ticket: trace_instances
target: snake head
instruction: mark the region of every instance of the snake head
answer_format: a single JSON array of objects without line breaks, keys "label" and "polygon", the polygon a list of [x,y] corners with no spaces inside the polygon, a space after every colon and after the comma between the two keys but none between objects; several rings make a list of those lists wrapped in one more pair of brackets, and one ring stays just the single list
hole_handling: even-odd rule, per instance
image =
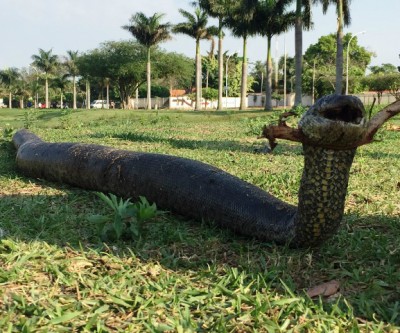
[{"label": "snake head", "polygon": [[366,126],[365,109],[360,99],[354,96],[344,95],[336,95],[328,95],[318,100],[302,117],[299,122],[299,127],[311,143],[317,146],[328,146],[333,149],[343,149],[357,143],[364,137],[367,128]]}]

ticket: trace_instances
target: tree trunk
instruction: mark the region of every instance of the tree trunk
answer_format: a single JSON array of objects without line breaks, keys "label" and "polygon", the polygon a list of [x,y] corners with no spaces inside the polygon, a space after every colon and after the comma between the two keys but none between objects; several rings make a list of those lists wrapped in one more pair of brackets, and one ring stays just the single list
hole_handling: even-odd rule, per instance
[{"label": "tree trunk", "polygon": [[48,84],[48,80],[47,75],[46,73],[45,86],[45,105],[46,103],[45,107],[46,109],[49,108],[49,97]]},{"label": "tree trunk", "polygon": [[12,107],[12,94],[10,91],[9,96],[9,109],[13,108]]},{"label": "tree trunk", "polygon": [[301,105],[302,101],[302,64],[303,52],[302,48],[303,40],[302,31],[303,33],[302,14],[302,0],[296,0],[296,11],[295,34],[295,99],[294,106]]},{"label": "tree trunk", "polygon": [[266,87],[265,92],[266,90],[265,110],[272,110],[272,69],[271,48],[271,41],[272,37],[268,35],[267,57],[266,74],[266,78],[265,83],[266,81]]},{"label": "tree trunk", "polygon": [[338,0],[337,4],[338,8],[338,16],[337,20],[338,24],[337,35],[337,44],[336,65],[336,74],[335,93],[340,95],[342,94],[343,86],[343,2],[342,0]]},{"label": "tree trunk", "polygon": [[151,72],[150,47],[149,47],[147,52],[147,109],[151,110],[152,109],[151,100]]},{"label": "tree trunk", "polygon": [[243,56],[242,69],[241,88],[240,109],[241,110],[246,110],[247,108],[247,36],[243,36]]},{"label": "tree trunk", "polygon": [[90,93],[90,83],[87,79],[86,81],[86,109],[90,109],[90,98],[91,100]]},{"label": "tree trunk", "polygon": [[218,51],[218,103],[217,110],[222,110],[223,108],[222,102],[223,94],[223,64],[223,52],[222,48],[223,38],[222,23],[222,19],[219,19],[219,30]]},{"label": "tree trunk", "polygon": [[[279,81],[278,76],[279,72],[279,68],[278,47],[278,41],[276,36],[276,50],[275,56],[276,58],[275,69],[273,69],[272,58],[271,60],[271,94],[272,92],[272,73],[274,73],[274,83],[275,93],[278,94],[279,94]],[[271,42],[272,44],[272,40],[271,38]],[[272,53],[272,48],[271,50]],[[270,46],[272,47],[272,45]],[[270,56],[272,57],[272,55]]]},{"label": "tree trunk", "polygon": [[106,89],[106,102],[108,106],[109,109],[110,107],[109,93],[109,89],[110,83],[109,85],[109,80],[107,80]]},{"label": "tree trunk", "polygon": [[195,109],[197,110],[202,110],[201,99],[202,79],[201,74],[201,62],[200,45],[200,41],[196,39],[196,102]]},{"label": "tree trunk", "polygon": [[77,95],[76,88],[76,78],[77,77],[73,76],[73,109],[75,110],[77,109],[77,105],[76,96]]}]

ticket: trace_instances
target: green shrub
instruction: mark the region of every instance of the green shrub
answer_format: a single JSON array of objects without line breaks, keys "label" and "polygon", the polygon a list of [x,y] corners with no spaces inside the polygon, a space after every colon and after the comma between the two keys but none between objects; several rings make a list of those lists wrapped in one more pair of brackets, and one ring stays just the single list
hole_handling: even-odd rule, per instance
[{"label": "green shrub", "polygon": [[158,211],[155,203],[150,204],[145,197],[140,196],[138,202],[133,203],[128,199],[124,201],[122,198],[118,198],[113,194],[108,194],[108,196],[100,192],[96,192],[97,195],[104,203],[110,207],[113,213],[106,215],[91,215],[88,221],[97,223],[99,225],[100,233],[102,240],[119,240],[122,238],[136,240],[140,239],[143,233],[143,226],[144,222],[162,213],[161,211]]}]

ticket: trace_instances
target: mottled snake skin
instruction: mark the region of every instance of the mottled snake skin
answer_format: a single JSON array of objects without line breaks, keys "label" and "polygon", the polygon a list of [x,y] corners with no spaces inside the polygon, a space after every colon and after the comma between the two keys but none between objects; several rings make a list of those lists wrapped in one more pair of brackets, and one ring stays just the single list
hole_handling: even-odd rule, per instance
[{"label": "mottled snake skin", "polygon": [[[20,130],[13,137],[14,144],[17,149],[17,168],[27,176],[61,182],[91,190],[114,193],[119,196],[135,198],[142,195],[155,202],[160,208],[169,210],[191,219],[200,220],[205,219],[214,221],[219,226],[265,241],[304,247],[317,245],[329,238],[336,232],[342,220],[350,168],[356,149],[340,150],[342,143],[358,139],[364,130],[364,110],[360,101],[355,97],[330,95],[320,100],[310,108],[299,122],[299,126],[312,144],[304,145],[305,163],[299,194],[299,204],[297,208],[274,197],[259,188],[210,165],[189,159],[166,155],[119,150],[104,146],[74,143],[47,143],[26,130]],[[326,144],[331,148],[323,148]],[[338,149],[331,149],[336,145]]]}]

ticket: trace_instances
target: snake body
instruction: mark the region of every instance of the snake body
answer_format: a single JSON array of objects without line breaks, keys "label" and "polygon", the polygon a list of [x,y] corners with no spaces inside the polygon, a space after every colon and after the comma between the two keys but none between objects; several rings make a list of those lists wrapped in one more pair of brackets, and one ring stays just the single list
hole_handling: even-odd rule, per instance
[{"label": "snake body", "polygon": [[86,189],[113,193],[120,196],[135,198],[141,195],[154,202],[160,207],[195,220],[211,220],[221,227],[228,228],[238,233],[254,237],[264,241],[282,243],[305,247],[317,245],[329,238],[336,232],[342,220],[350,168],[356,149],[340,150],[342,143],[358,139],[363,132],[364,124],[364,110],[361,102],[356,97],[331,95],[320,100],[306,112],[298,124],[308,139],[304,147],[305,163],[299,191],[299,203],[297,208],[276,198],[257,187],[213,166],[198,161],[167,155],[126,151],[98,145],[78,143],[48,143],[26,130],[20,130],[13,137],[14,144],[17,149],[17,168],[27,176],[66,183]]}]

